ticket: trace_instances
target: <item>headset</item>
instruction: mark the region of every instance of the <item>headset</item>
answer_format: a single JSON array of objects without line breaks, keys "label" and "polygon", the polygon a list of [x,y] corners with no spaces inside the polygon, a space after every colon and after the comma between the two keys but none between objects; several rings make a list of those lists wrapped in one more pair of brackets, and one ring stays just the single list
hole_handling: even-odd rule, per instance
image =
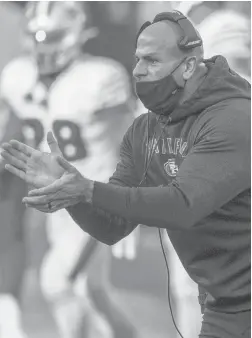
[{"label": "headset", "polygon": [[145,29],[149,26],[155,23],[163,21],[170,21],[176,23],[179,27],[181,31],[181,37],[178,42],[178,47],[182,50],[186,51],[202,45],[202,40],[198,32],[197,32],[195,28],[188,18],[178,11],[175,11],[171,12],[164,12],[157,14],[152,22],[148,21],[145,22],[141,27],[137,35],[136,41],[138,40],[139,36],[142,32]]},{"label": "headset", "polygon": [[[170,21],[176,23],[179,27],[181,31],[181,37],[178,42],[178,46],[182,51],[187,51],[199,46],[202,46],[202,40],[199,34],[196,30],[193,25],[188,19],[188,18],[178,11],[174,11],[172,12],[164,12],[157,14],[152,22],[146,21],[141,27],[137,35],[136,39],[136,43],[141,33],[149,26],[155,23],[163,21]],[[167,272],[168,282],[168,300],[173,323],[175,327],[181,338],[184,338],[176,324],[173,313],[171,304],[170,293],[170,275],[168,263],[165,251],[161,232],[161,228],[158,228],[160,243],[165,262]],[[147,172],[153,156],[155,150],[161,136],[160,134],[157,141],[154,145],[155,130],[151,142],[152,149],[149,151],[147,146],[147,155],[145,159],[145,168],[142,179],[139,186],[144,182],[147,177]],[[147,132],[147,142],[149,142],[149,117],[148,115]]]}]

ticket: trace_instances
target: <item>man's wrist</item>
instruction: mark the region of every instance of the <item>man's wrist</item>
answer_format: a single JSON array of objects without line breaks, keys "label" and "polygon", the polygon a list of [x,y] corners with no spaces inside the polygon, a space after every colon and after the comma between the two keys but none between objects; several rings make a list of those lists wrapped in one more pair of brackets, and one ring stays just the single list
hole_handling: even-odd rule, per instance
[{"label": "man's wrist", "polygon": [[81,202],[83,202],[87,203],[92,204],[93,196],[94,185],[94,181],[87,179],[85,179],[84,184],[83,191],[81,197]]}]

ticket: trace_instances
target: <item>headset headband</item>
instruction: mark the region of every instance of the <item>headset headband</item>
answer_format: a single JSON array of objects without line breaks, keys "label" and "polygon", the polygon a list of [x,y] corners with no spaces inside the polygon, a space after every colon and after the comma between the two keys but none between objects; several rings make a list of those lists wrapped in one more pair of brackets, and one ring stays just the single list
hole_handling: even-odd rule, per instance
[{"label": "headset headband", "polygon": [[174,12],[163,12],[156,15],[153,21],[154,22],[147,21],[142,25],[137,35],[137,39],[143,30],[154,23],[166,20],[173,22],[179,25],[179,26],[182,31],[182,36],[178,43],[178,47],[183,50],[193,49],[194,48],[202,45],[202,40],[192,24],[181,12],[177,11],[172,11]]}]

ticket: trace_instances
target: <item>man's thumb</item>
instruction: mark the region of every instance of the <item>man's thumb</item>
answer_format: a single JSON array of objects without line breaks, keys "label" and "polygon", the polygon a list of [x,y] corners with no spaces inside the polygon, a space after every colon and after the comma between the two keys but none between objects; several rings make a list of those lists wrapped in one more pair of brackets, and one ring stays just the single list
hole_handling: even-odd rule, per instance
[{"label": "man's thumb", "polygon": [[76,168],[73,166],[66,160],[62,157],[61,156],[57,156],[57,161],[61,166],[62,167],[66,170],[71,173],[72,172],[76,172]]},{"label": "man's thumb", "polygon": [[54,137],[53,133],[50,130],[47,134],[47,142],[50,148],[51,152],[52,153],[56,155],[58,155],[62,156],[62,154],[59,147],[57,142],[55,138]]}]

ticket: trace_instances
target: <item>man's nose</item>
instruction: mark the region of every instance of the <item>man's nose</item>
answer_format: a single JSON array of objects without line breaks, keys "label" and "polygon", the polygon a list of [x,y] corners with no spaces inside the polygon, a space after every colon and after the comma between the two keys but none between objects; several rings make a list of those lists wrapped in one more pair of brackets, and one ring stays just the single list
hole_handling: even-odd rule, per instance
[{"label": "man's nose", "polygon": [[140,79],[148,74],[147,68],[140,60],[136,65],[134,69],[133,70],[133,76],[136,80],[140,80]]}]

